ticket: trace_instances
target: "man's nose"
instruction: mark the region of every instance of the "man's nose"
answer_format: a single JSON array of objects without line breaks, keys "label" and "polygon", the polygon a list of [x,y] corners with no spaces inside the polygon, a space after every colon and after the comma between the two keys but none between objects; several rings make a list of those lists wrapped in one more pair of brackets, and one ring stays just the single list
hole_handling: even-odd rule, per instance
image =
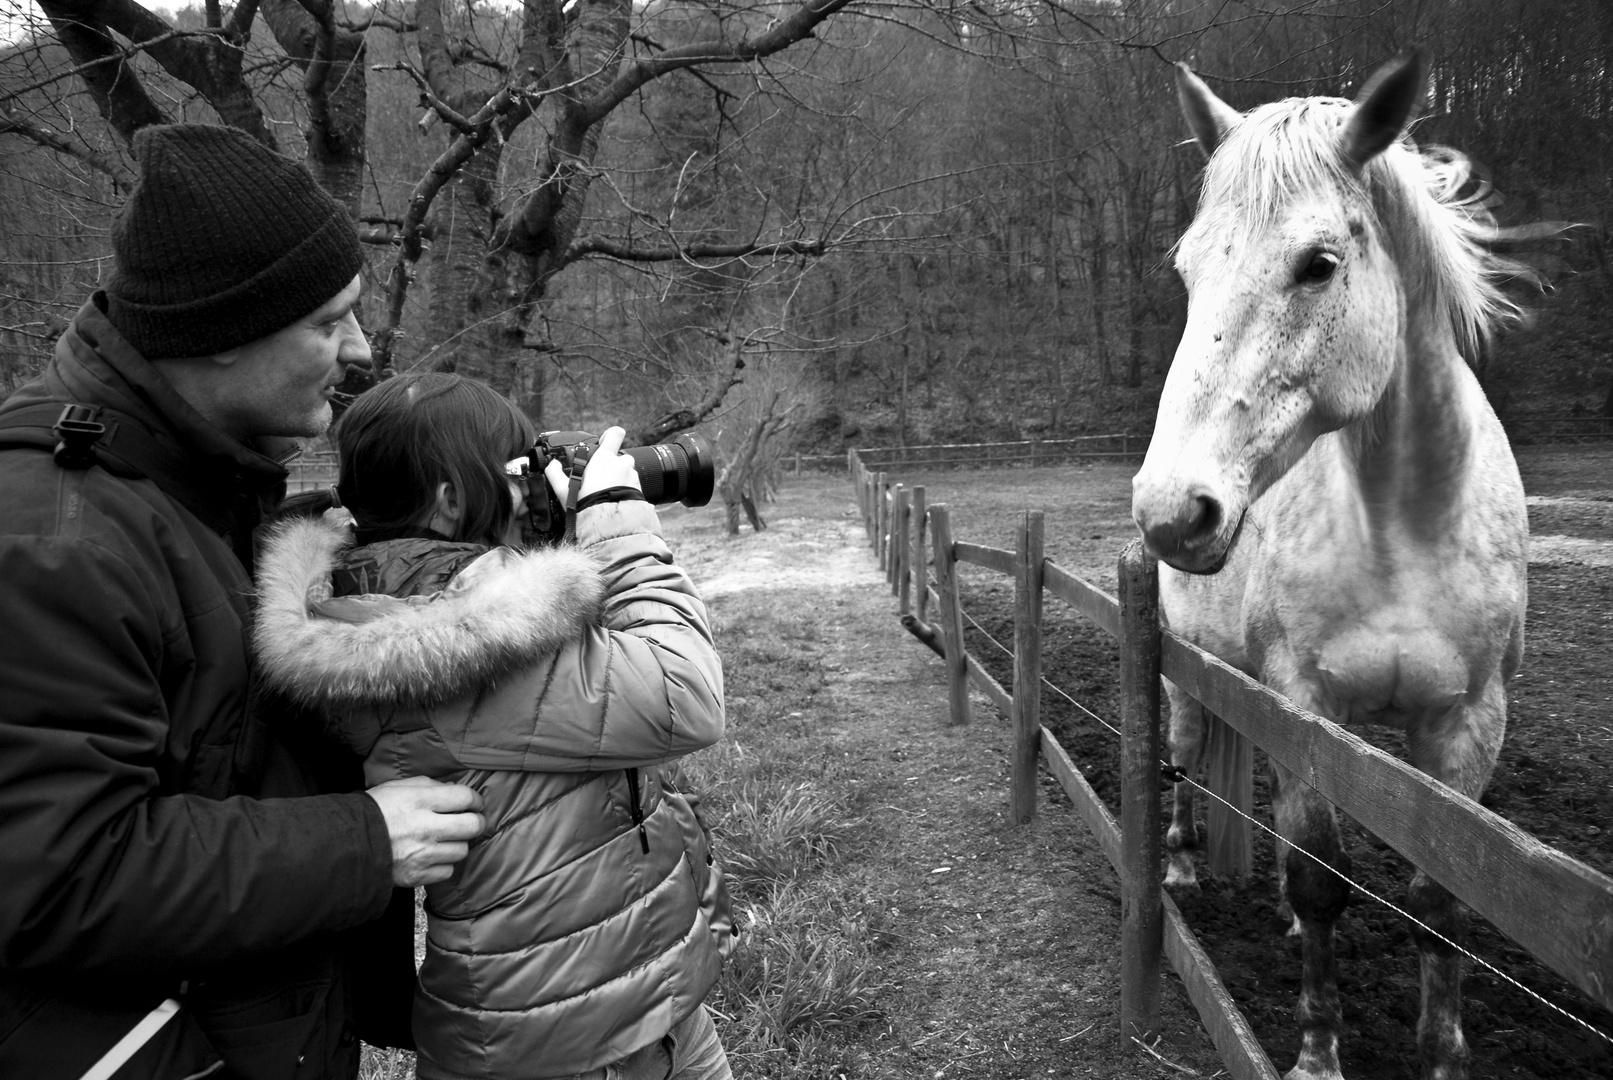
[{"label": "man's nose", "polygon": [[338,358],[339,362],[347,366],[367,365],[371,363],[372,355],[370,344],[355,316],[350,312],[346,319],[348,324]]}]

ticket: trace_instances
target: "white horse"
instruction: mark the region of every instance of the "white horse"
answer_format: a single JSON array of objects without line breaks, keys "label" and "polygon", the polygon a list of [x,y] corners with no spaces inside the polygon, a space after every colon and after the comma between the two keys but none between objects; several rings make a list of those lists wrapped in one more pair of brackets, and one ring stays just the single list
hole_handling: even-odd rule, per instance
[{"label": "white horse", "polygon": [[[1208,160],[1197,217],[1179,243],[1176,262],[1191,297],[1187,325],[1163,390],[1154,438],[1134,484],[1133,515],[1149,550],[1161,559],[1160,597],[1168,625],[1314,712],[1341,723],[1372,722],[1404,728],[1411,764],[1474,799],[1490,777],[1505,729],[1505,686],[1523,655],[1528,523],[1522,486],[1506,437],[1468,364],[1496,321],[1518,313],[1497,286],[1519,268],[1488,252],[1495,225],[1481,204],[1458,196],[1468,177],[1466,159],[1449,151],[1418,151],[1403,134],[1424,87],[1422,59],[1411,55],[1376,71],[1355,102],[1331,98],[1287,99],[1240,115],[1181,64],[1176,79],[1183,110]],[[1279,844],[1279,874],[1303,944],[1303,982],[1297,1012],[1303,1043],[1289,1080],[1340,1078],[1333,928],[1349,897],[1345,882],[1287,845],[1300,846],[1344,873],[1348,868],[1332,806],[1291,774],[1274,767],[1272,797]],[[1417,1040],[1427,1078],[1464,1078],[1468,1053],[1460,1026],[1460,958],[1449,944],[1417,927],[1423,999]],[[1453,942],[1463,940],[1464,910],[1448,892],[1419,871],[1409,885],[1408,911]],[[1201,757],[1205,727],[1203,708],[1169,683],[1171,757],[1191,773]],[[1180,783],[1167,843],[1170,884],[1192,884],[1192,797]]]}]

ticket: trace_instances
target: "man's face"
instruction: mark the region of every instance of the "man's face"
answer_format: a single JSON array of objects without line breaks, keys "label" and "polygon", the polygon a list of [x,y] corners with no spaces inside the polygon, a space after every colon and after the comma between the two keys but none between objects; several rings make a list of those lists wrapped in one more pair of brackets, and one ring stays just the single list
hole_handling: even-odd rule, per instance
[{"label": "man's face", "polygon": [[342,380],[347,365],[370,362],[371,350],[352,312],[363,286],[356,275],[348,286],[314,311],[282,329],[213,359],[221,368],[209,418],[222,429],[240,439],[262,436],[313,437],[324,433],[332,419],[330,396],[332,388]]}]

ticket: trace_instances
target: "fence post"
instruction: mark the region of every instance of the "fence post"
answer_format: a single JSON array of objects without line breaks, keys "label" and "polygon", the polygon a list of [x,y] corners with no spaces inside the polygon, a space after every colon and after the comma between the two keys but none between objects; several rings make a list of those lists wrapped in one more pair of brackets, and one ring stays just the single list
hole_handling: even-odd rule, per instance
[{"label": "fence post", "polygon": [[887,543],[886,566],[886,579],[893,595],[899,594],[899,575],[901,571],[902,554],[905,543],[905,525],[903,514],[905,508],[906,490],[905,485],[899,483],[892,486],[889,530]]},{"label": "fence post", "polygon": [[867,470],[862,465],[859,459],[855,476],[858,507],[864,528],[866,537],[870,534],[868,489],[869,477]]},{"label": "fence post", "polygon": [[887,536],[889,521],[889,500],[890,484],[884,471],[877,474],[874,494],[876,511],[875,544],[876,560],[882,571],[886,568]]},{"label": "fence post", "polygon": [[886,568],[886,497],[890,492],[890,483],[883,471],[874,476],[874,559],[881,570]]},{"label": "fence post", "polygon": [[869,507],[867,495],[868,478],[865,470],[859,469],[857,477],[857,498],[859,510],[866,537],[870,534],[868,511]]},{"label": "fence post", "polygon": [[894,561],[896,572],[892,582],[893,592],[898,596],[898,614],[904,616],[910,613],[909,565],[912,547],[910,538],[912,489],[903,486],[898,501]]},{"label": "fence post", "polygon": [[949,722],[955,726],[969,723],[968,674],[963,637],[962,613],[956,571],[956,561],[951,534],[948,507],[943,503],[930,508],[930,517],[934,531],[933,546],[935,554],[937,585],[942,616],[940,628],[945,645],[945,660],[948,676]]},{"label": "fence post", "polygon": [[928,600],[928,573],[926,557],[925,535],[927,526],[925,492],[924,486],[916,485],[913,490],[910,512],[914,524],[910,579],[916,594],[913,600],[913,610],[920,623],[925,622]]},{"label": "fence post", "polygon": [[1157,564],[1135,539],[1124,548],[1119,564],[1120,640],[1120,686],[1122,695],[1121,806],[1122,951],[1121,956],[1121,1036],[1147,1039],[1158,1033],[1160,1025],[1160,961],[1163,939],[1160,860],[1161,788],[1160,755],[1160,636]]},{"label": "fence post", "polygon": [[1015,642],[1012,711],[1014,746],[1011,774],[1011,809],[1013,820],[1018,824],[1027,824],[1034,815],[1037,777],[1037,760],[1040,738],[1040,720],[1044,513],[1038,509],[1024,512],[1018,534],[1015,618]]}]

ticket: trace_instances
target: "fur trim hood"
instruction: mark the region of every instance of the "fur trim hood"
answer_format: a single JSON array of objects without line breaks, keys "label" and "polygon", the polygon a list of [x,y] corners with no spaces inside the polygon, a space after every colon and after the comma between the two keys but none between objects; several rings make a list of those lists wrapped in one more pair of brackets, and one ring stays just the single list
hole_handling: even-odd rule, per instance
[{"label": "fur trim hood", "polygon": [[464,696],[547,653],[555,652],[601,621],[605,587],[596,561],[575,548],[541,548],[526,552],[496,547],[462,569],[444,591],[408,598],[374,595],[332,598],[331,577],[343,549],[353,543],[347,528],[318,519],[295,519],[273,529],[258,562],[259,602],[253,631],[259,670],[265,684],[302,705],[328,708],[430,706]]}]

